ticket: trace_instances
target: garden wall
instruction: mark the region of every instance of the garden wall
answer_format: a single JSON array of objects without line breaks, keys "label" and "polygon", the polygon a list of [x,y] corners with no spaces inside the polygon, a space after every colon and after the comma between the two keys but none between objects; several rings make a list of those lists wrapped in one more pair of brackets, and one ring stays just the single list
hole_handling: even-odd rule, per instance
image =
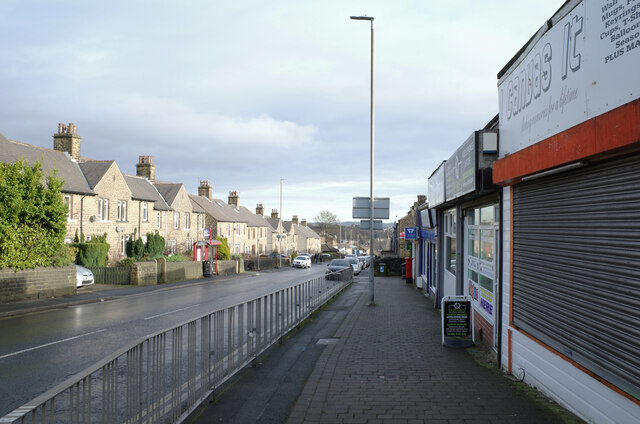
[{"label": "garden wall", "polygon": [[67,266],[58,268],[47,267],[18,271],[11,269],[4,269],[0,270],[0,303],[31,299],[66,296],[75,294],[76,290],[76,273],[75,266]]}]

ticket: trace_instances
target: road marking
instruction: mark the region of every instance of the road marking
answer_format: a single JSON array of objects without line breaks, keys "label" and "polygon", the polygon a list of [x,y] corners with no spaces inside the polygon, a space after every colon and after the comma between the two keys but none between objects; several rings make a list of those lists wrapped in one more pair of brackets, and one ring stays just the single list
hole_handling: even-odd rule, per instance
[{"label": "road marking", "polygon": [[167,315],[177,312],[196,307],[200,305],[198,304],[187,307],[178,309],[164,313],[148,317],[144,318],[144,320],[147,320],[156,318]]},{"label": "road marking", "polygon": [[38,346],[26,349],[16,352],[1,356],[0,355],[0,360],[9,357],[21,354],[30,351],[42,348],[61,343],[69,341],[90,335],[106,331],[106,329],[103,329],[95,331],[76,336],[57,341]]}]

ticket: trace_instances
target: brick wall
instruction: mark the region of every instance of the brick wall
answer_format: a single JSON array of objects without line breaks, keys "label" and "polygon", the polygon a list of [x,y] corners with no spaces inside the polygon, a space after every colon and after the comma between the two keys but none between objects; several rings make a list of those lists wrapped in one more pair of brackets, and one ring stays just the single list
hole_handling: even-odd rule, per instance
[{"label": "brick wall", "polygon": [[487,347],[493,347],[493,338],[494,332],[493,327],[481,314],[476,312],[474,308],[474,326],[475,340],[476,344],[481,344]]},{"label": "brick wall", "polygon": [[76,272],[74,266],[68,266],[59,268],[43,267],[30,270],[16,271],[9,269],[0,270],[0,303],[30,299],[65,296],[75,294],[76,290]]}]

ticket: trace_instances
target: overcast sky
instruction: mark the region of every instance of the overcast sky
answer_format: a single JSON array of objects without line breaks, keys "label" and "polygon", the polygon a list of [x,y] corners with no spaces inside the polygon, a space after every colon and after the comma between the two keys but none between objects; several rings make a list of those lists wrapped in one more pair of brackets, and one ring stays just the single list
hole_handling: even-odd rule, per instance
[{"label": "overcast sky", "polygon": [[82,155],[94,159],[115,159],[124,173],[134,174],[139,155],[153,155],[158,180],[184,183],[188,191],[195,194],[200,180],[211,181],[215,197],[226,201],[230,189],[239,191],[240,204],[255,212],[256,203],[263,203],[267,213],[279,207],[280,181],[283,177],[283,217],[289,221],[294,214],[312,221],[321,210],[328,210],[344,221],[351,220],[352,197],[369,195],[369,93],[370,27],[368,22],[350,20],[349,15],[375,16],[375,196],[391,198],[390,222],[404,216],[419,194],[427,194],[427,178],[442,160],[448,159],[473,131],[482,128],[498,111],[496,74],[563,3],[559,0],[408,1],[286,0],[85,1],[5,0],[0,1],[0,132],[10,139],[51,148],[58,123],[75,123],[82,138]]}]

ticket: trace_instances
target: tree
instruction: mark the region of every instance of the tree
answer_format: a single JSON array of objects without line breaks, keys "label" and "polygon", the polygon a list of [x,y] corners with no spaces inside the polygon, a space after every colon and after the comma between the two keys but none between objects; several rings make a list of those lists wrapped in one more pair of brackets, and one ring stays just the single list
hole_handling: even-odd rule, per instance
[{"label": "tree", "polygon": [[147,241],[145,247],[145,254],[151,258],[157,259],[163,256],[163,254],[165,247],[165,239],[157,231],[154,233],[147,233]]},{"label": "tree", "polygon": [[217,259],[223,260],[227,260],[231,257],[230,253],[230,249],[228,243],[227,238],[221,237],[219,236],[215,238],[222,243],[221,245],[217,246]]},{"label": "tree", "polygon": [[321,228],[322,234],[325,236],[336,227],[337,222],[337,216],[329,211],[325,210],[319,213],[316,217],[314,217],[315,222],[319,224]]},{"label": "tree", "polygon": [[39,161],[32,165],[23,161],[12,163],[0,163],[0,268],[10,267],[18,269],[32,268],[52,265],[52,259],[61,251],[66,231],[66,210],[61,191],[63,183],[57,176],[57,171],[45,178]]}]

